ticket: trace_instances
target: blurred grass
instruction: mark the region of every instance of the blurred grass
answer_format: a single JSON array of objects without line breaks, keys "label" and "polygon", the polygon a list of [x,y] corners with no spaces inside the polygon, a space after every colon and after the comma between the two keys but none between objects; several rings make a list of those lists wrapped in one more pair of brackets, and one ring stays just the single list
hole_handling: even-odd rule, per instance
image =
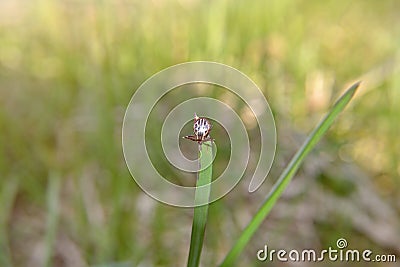
[{"label": "blurred grass", "polygon": [[[191,60],[212,60],[231,65],[249,75],[265,91],[278,123],[279,160],[294,152],[292,136],[309,131],[346,83],[364,76],[370,80],[361,90],[359,99],[326,138],[326,149],[341,162],[360,165],[371,178],[377,193],[389,203],[399,203],[400,175],[398,156],[400,149],[398,116],[400,112],[399,44],[400,28],[398,13],[400,6],[399,1],[230,1],[90,1],[62,1],[40,0],[28,2],[7,0],[0,2],[0,175],[1,208],[0,249],[0,264],[18,266],[41,266],[45,265],[46,236],[50,210],[46,198],[54,193],[53,172],[60,176],[59,210],[51,262],[56,266],[77,266],[127,263],[143,266],[177,266],[185,263],[190,231],[191,214],[189,210],[181,210],[161,205],[144,195],[133,182],[125,166],[121,150],[120,137],[123,112],[134,90],[152,74],[171,65]],[[254,199],[238,189],[222,202],[211,205],[209,230],[214,232],[206,238],[203,265],[213,266],[222,259],[235,236],[252,210],[248,206]],[[243,260],[244,264],[257,266],[253,252],[249,249]],[[278,169],[284,162],[277,162]]]}]

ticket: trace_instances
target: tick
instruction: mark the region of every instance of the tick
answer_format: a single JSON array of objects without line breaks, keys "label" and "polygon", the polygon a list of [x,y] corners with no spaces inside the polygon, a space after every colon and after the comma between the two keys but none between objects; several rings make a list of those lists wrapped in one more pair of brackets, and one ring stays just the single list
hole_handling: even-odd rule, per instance
[{"label": "tick", "polygon": [[198,142],[201,145],[203,142],[208,141],[213,141],[213,140],[210,136],[211,128],[212,130],[212,125],[209,121],[209,120],[204,117],[198,117],[195,112],[193,129],[194,133],[194,135],[184,136],[183,138]]}]

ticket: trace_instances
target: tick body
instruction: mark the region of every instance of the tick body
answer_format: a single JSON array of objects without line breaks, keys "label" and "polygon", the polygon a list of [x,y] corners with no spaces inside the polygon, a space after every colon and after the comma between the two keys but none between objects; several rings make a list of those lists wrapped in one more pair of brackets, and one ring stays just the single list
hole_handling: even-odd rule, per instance
[{"label": "tick body", "polygon": [[193,127],[194,135],[185,136],[184,138],[194,141],[199,142],[197,143],[201,144],[206,141],[210,141],[214,140],[210,137],[210,134],[212,127],[211,123],[205,118],[203,117],[199,117],[195,114]]}]

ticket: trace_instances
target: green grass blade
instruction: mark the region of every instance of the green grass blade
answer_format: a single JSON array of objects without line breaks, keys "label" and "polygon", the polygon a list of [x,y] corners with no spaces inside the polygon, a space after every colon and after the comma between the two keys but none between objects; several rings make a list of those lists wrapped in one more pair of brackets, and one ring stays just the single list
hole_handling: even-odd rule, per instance
[{"label": "green grass blade", "polygon": [[5,182],[4,186],[0,192],[0,203],[2,203],[2,207],[0,210],[0,266],[10,267],[13,266],[12,261],[10,243],[10,238],[9,240],[10,233],[8,223],[12,221],[10,219],[13,208],[13,205],[17,195],[18,191],[19,184],[19,180],[15,177],[11,177]]},{"label": "green grass blade", "polygon": [[269,193],[266,199],[260,208],[245,229],[244,229],[239,238],[233,246],[220,266],[222,267],[234,265],[238,257],[244,248],[273,207],[278,199],[293,177],[302,162],[333,123],[336,118],[349,102],[353,96],[360,83],[358,82],[351,86],[334,105],[330,111],[312,132],[284,170]]},{"label": "green grass blade", "polygon": [[61,187],[61,179],[59,174],[51,173],[48,182],[49,183],[47,191],[47,207],[48,209],[46,226],[45,245],[44,262],[44,266],[53,266],[52,260],[57,232],[57,228],[60,210],[59,204],[59,200]]},{"label": "green grass blade", "polygon": [[[194,208],[194,214],[192,228],[190,248],[189,253],[188,262],[187,266],[193,267],[197,267],[199,265],[200,259],[203,243],[208,213],[208,204],[200,206]],[[197,188],[195,194],[195,204],[202,203],[206,202],[209,198],[211,188],[210,184],[212,179],[212,163],[213,157],[212,148],[212,144],[209,140],[209,142],[204,142],[200,147],[200,169],[204,166],[209,166],[205,168],[198,173]],[[208,185],[210,186],[203,186]]]}]

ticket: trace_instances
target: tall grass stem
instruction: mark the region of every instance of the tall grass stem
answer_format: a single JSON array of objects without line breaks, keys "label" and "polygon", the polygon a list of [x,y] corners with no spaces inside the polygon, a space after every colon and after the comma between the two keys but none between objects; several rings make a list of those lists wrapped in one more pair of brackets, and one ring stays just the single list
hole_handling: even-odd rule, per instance
[{"label": "tall grass stem", "polygon": [[220,267],[234,266],[238,258],[238,257],[257,230],[263,221],[267,216],[275,204],[277,200],[281,195],[299,168],[302,162],[333,123],[336,118],[350,101],[359,86],[360,82],[357,82],[348,89],[337,101],[325,117],[310,134],[301,147],[293,157],[276,182],[263,203],[255,215],[243,231],[221,264]]},{"label": "tall grass stem", "polygon": [[[209,198],[211,189],[212,173],[213,147],[212,141],[207,141],[200,145],[199,153],[200,169],[198,173],[198,177],[196,185],[195,200],[195,204],[202,203],[207,203]],[[208,214],[208,204],[200,206],[195,206],[194,211],[190,246],[187,267],[196,267],[199,265],[201,253],[203,245],[204,238],[206,225]]]}]

